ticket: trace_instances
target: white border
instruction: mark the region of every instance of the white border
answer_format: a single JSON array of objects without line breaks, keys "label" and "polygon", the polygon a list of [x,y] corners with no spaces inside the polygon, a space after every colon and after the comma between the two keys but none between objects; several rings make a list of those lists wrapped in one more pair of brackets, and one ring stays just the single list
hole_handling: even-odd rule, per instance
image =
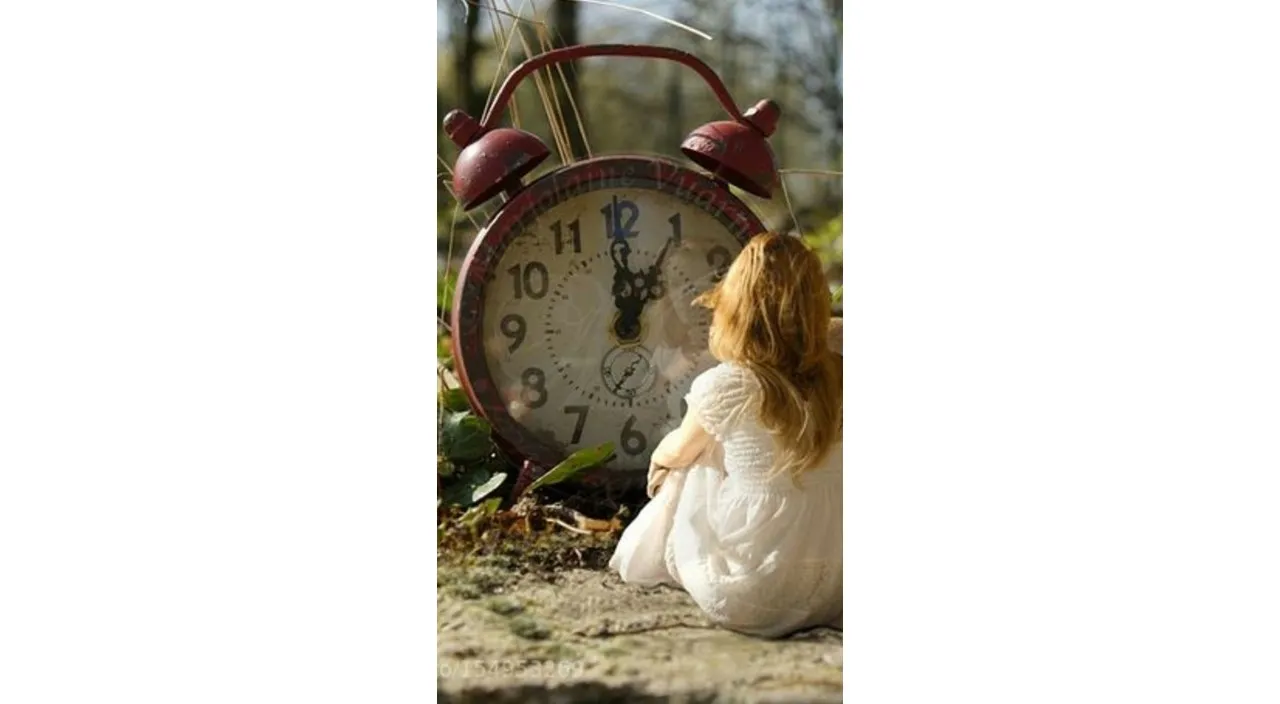
[{"label": "white border", "polygon": [[846,7],[845,316],[847,356],[846,639],[849,702],[1274,701],[1280,698],[1280,571],[1280,155],[1280,15],[1272,2],[1172,4],[1123,0],[1103,3],[861,2]]}]

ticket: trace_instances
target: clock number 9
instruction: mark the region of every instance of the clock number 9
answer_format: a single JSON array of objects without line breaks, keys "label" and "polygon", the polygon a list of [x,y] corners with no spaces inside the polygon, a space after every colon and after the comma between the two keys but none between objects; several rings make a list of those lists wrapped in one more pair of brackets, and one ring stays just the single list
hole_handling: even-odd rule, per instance
[{"label": "clock number 9", "polygon": [[636,421],[635,415],[629,417],[628,421],[624,425],[621,434],[621,447],[624,452],[631,455],[638,455],[644,452],[647,447],[647,438],[639,431],[635,430],[633,426]]},{"label": "clock number 9", "polygon": [[537,368],[528,368],[523,373],[521,377],[523,388],[521,394],[521,399],[530,409],[536,409],[545,405],[548,399],[548,394],[545,386],[546,380],[544,372]]},{"label": "clock number 9", "polygon": [[716,271],[711,280],[717,283],[723,278],[729,266],[731,258],[727,249],[722,246],[717,246],[708,251],[706,257],[706,261],[708,265]]},{"label": "clock number 9", "polygon": [[[527,293],[530,299],[542,299],[546,294],[549,287],[549,275],[544,264],[535,261],[525,265],[522,272],[520,265],[513,266],[506,270],[513,277],[514,298],[521,299]],[[535,272],[538,276],[534,276]]]},{"label": "clock number 9", "polygon": [[527,326],[525,320],[522,316],[515,314],[508,314],[501,319],[499,326],[501,333],[513,341],[509,346],[509,352],[513,352],[521,345],[525,338]]}]

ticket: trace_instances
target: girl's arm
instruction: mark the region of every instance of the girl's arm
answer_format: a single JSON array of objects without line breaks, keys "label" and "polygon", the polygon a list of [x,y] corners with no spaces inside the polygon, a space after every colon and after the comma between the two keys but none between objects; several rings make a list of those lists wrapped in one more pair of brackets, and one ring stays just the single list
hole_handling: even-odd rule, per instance
[{"label": "girl's arm", "polygon": [[680,469],[692,464],[713,439],[692,412],[686,414],[680,426],[665,436],[654,451],[650,463],[673,469]]}]

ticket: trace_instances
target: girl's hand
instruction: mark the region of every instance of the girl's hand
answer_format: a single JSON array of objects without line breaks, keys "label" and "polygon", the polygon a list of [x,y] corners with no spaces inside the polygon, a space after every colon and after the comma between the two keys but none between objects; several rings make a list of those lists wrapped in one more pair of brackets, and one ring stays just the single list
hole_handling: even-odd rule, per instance
[{"label": "girl's hand", "polygon": [[662,484],[670,473],[671,469],[656,463],[651,463],[648,474],[647,487],[647,494],[650,499],[654,498],[660,489]]}]

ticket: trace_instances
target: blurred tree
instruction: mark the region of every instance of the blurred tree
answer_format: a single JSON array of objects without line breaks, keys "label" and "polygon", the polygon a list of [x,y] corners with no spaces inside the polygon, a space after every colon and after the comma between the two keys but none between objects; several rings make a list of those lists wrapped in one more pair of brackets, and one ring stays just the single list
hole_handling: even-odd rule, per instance
[{"label": "blurred tree", "polygon": [[[564,64],[553,73],[552,84],[556,86],[557,106],[566,129],[573,160],[584,157],[589,153],[584,135],[586,126],[578,121],[580,115],[584,123],[586,118],[582,111],[578,78],[579,63]],[[551,31],[558,47],[579,45],[579,3],[573,0],[552,0]],[[577,106],[577,115],[573,106]]]},{"label": "blurred tree", "polygon": [[818,109],[835,142],[834,152],[838,154],[842,140],[843,118],[842,53],[842,0],[771,0],[771,12],[786,18],[794,31],[778,35],[777,56],[782,65],[790,68],[788,77],[804,88],[812,105]]},{"label": "blurred tree", "polygon": [[456,28],[452,35],[453,43],[453,75],[454,98],[457,107],[478,119],[484,107],[484,92],[477,90],[475,78],[477,60],[482,50],[477,31],[481,17],[481,10],[464,2],[456,2],[451,5],[453,18],[452,26]]},{"label": "blurred tree", "polygon": [[[478,117],[492,83],[503,79],[515,65],[554,46],[599,42],[656,44],[686,50],[705,60],[723,79],[741,109],[762,98],[773,98],[783,106],[783,118],[770,142],[783,169],[841,170],[842,116],[842,0],[643,0],[625,5],[643,8],[714,37],[713,41],[667,23],[649,20],[621,6],[579,3],[574,0],[467,0],[470,13],[462,13],[463,0],[451,0],[441,4],[440,90],[446,109],[465,106]],[[591,154],[644,154],[684,160],[678,145],[695,126],[725,117],[717,101],[697,74],[675,63],[607,58],[566,64],[540,72],[520,85],[504,118],[541,137],[558,157],[566,147],[575,161]],[[785,174],[786,193],[767,200],[739,194],[771,228],[797,228],[826,242],[840,227],[831,220],[841,211],[840,179],[827,174]],[[441,222],[454,228],[453,256],[458,256],[486,216],[484,208],[455,218],[449,198]],[[440,147],[441,161],[451,166],[458,152],[445,140]],[[560,166],[560,158],[546,160],[529,180]],[[459,100],[461,85],[470,85],[470,95]],[[838,256],[839,246],[828,247],[830,257]],[[590,128],[585,139],[579,117]]]}]

